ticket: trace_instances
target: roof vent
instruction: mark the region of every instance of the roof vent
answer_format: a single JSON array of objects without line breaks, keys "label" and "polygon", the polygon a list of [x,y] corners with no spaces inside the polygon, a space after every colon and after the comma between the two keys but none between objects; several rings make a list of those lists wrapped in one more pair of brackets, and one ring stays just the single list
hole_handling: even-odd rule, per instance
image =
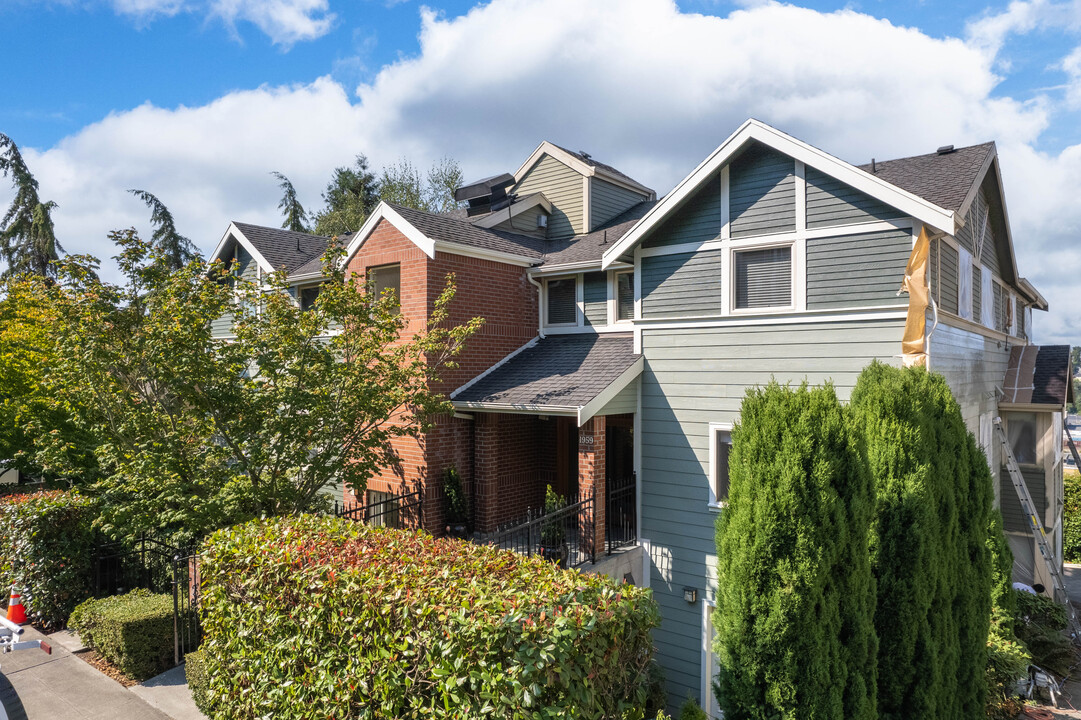
[{"label": "roof vent", "polygon": [[508,172],[500,175],[494,176],[457,188],[454,193],[455,200],[459,202],[468,201],[467,216],[473,216],[487,213],[509,204],[506,189],[516,181]]},{"label": "roof vent", "polygon": [[943,155],[951,153],[955,151],[954,145],[948,145],[939,147],[936,151],[938,155]]},{"label": "roof vent", "polygon": [[584,151],[579,151],[578,153],[585,161],[591,160],[591,155],[588,153]]}]

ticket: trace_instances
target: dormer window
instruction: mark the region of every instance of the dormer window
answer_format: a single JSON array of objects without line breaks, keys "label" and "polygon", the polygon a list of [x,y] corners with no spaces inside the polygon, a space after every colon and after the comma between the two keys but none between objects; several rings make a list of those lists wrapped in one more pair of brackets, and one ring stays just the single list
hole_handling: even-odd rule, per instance
[{"label": "dormer window", "polygon": [[568,278],[552,279],[546,281],[545,325],[577,325],[577,277],[569,277]]}]

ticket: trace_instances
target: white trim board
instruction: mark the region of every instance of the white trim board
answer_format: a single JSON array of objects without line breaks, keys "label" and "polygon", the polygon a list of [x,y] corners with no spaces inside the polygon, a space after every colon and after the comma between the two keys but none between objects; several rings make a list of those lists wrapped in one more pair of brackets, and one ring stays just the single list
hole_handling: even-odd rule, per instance
[{"label": "white trim board", "polygon": [[931,226],[954,234],[958,221],[956,214],[897,187],[827,153],[756,120],[750,119],[726,140],[604,254],[601,265],[605,268],[642,240],[650,231],[683,205],[700,186],[723,167],[750,141],[757,141],[839,180],[862,192],[878,199]]},{"label": "white trim board", "polygon": [[642,373],[644,366],[644,357],[640,356],[599,394],[579,409],[577,416],[579,428],[594,416],[620,392]]},{"label": "white trim board", "polygon": [[527,210],[539,205],[550,215],[553,210],[552,204],[540,191],[527,198],[495,211],[472,223],[477,226],[488,229],[492,228],[501,223],[505,222]]},{"label": "white trim board", "polygon": [[538,146],[514,173],[515,184],[519,183],[527,172],[537,163],[545,153],[587,178],[597,176],[608,182],[645,195],[651,200],[656,198],[655,191],[631,179],[617,176],[601,168],[587,164],[561,148],[548,141],[542,141]]},{"label": "white trim board", "polygon": [[210,257],[211,263],[215,260],[222,259],[220,256],[227,244],[230,237],[232,237],[247,250],[256,262],[259,268],[268,273],[272,273],[276,270],[272,266],[236,225],[235,222],[231,222],[229,226],[214,250]]}]

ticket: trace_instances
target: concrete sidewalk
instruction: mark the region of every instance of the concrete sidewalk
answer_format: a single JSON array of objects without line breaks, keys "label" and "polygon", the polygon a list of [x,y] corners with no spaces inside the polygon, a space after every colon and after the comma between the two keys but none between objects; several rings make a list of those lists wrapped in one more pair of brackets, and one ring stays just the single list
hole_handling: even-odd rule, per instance
[{"label": "concrete sidewalk", "polygon": [[[152,707],[120,684],[99,672],[60,645],[54,645],[51,656],[39,650],[23,650],[0,655],[0,698],[11,720],[169,720],[167,715]],[[43,635],[27,625],[21,639],[28,640],[44,639]]]},{"label": "concrete sidewalk", "polygon": [[174,720],[206,720],[206,716],[196,707],[186,682],[185,666],[182,665],[127,689],[143,700],[149,705],[159,710]]},{"label": "concrete sidewalk", "polygon": [[1066,587],[1069,598],[1077,607],[1081,608],[1081,565],[1078,564],[1064,563],[1063,580]]}]

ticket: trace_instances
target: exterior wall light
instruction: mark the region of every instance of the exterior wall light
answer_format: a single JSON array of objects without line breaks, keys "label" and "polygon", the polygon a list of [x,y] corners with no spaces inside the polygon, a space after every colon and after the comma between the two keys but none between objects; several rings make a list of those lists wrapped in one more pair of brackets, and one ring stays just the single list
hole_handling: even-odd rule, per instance
[{"label": "exterior wall light", "polygon": [[684,587],[683,592],[683,596],[686,602],[690,604],[694,604],[697,600],[697,589],[692,587]]}]

